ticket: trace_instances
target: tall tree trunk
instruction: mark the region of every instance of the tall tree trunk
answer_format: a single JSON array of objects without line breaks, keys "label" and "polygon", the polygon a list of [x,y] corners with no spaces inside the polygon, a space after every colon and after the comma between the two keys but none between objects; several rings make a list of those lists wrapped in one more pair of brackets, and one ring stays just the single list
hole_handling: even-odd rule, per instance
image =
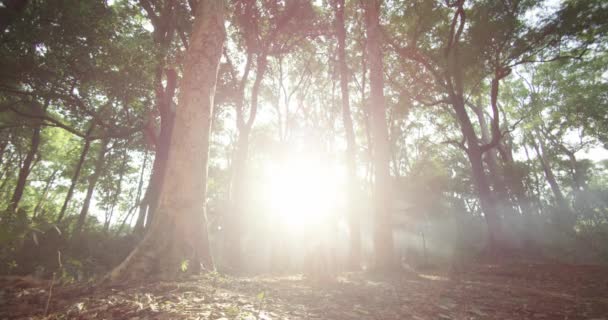
[{"label": "tall tree trunk", "polygon": [[[535,168],[531,168],[533,176],[533,180],[534,186],[530,186],[530,208],[533,209],[532,202],[533,201],[535,202],[537,207],[535,211],[539,214],[542,214],[543,210],[543,204],[542,206],[541,196],[540,181],[539,176]],[[527,162],[531,164],[534,162],[531,157],[526,143],[524,140],[523,147],[526,156]]]},{"label": "tall tree trunk", "polygon": [[161,188],[160,198],[155,217],[148,232],[130,255],[109,274],[109,280],[114,282],[157,275],[170,278],[175,276],[184,265],[188,271],[199,271],[201,266],[212,269],[213,265],[209,247],[205,211],[209,138],[217,73],[225,35],[224,24],[224,0],[199,0],[197,7],[190,44],[185,58],[184,73],[171,141],[164,183]]},{"label": "tall tree trunk", "polygon": [[0,196],[2,196],[0,200],[3,200],[8,202],[9,198],[8,194],[11,194],[6,190],[10,180],[13,175],[12,169],[13,159],[17,156],[13,154],[12,153],[10,159],[6,159],[5,162],[2,167],[2,171],[0,174],[0,181],[2,181],[0,184]]},{"label": "tall tree trunk", "polygon": [[117,185],[117,189],[114,195],[109,214],[106,218],[104,222],[104,233],[108,232],[112,217],[117,204],[120,198],[120,195],[122,191],[122,184],[128,160],[128,155],[125,153],[123,156],[123,160],[120,167],[119,177]]},{"label": "tall tree trunk", "polygon": [[241,255],[241,239],[242,229],[241,222],[243,219],[246,209],[244,184],[246,175],[249,143],[249,136],[257,114],[259,94],[261,88],[261,84],[267,68],[267,60],[266,53],[264,52],[257,57],[256,72],[256,77],[252,87],[250,103],[251,105],[247,121],[242,120],[242,115],[243,110],[236,110],[242,114],[237,115],[241,120],[237,120],[237,125],[239,132],[235,157],[233,162],[230,193],[230,203],[231,207],[228,213],[228,217],[226,227],[226,250],[227,262],[232,268],[237,269],[241,267],[240,259]]},{"label": "tall tree trunk", "polygon": [[354,204],[357,198],[356,193],[358,187],[356,173],[356,144],[350,105],[348,85],[349,82],[348,69],[346,61],[346,34],[344,18],[345,0],[334,0],[336,36],[338,40],[338,58],[340,77],[340,82],[342,106],[342,116],[347,144],[346,157],[348,181],[347,186],[347,205],[349,205],[350,247],[350,261],[351,267],[358,269],[360,265],[361,241],[359,215]]},{"label": "tall tree trunk", "polygon": [[[146,192],[145,200],[142,204],[140,212],[142,225],[145,219],[145,227],[149,226],[153,220],[156,209],[159,203],[160,190],[163,184],[169,155],[169,151],[175,116],[172,106],[177,84],[177,75],[174,69],[168,69],[164,71],[167,78],[167,84],[163,90],[157,90],[156,101],[157,99],[157,108],[160,114],[160,129],[155,146],[156,152],[153,164],[152,173]],[[143,228],[135,228],[139,231],[143,231]],[[157,80],[160,84],[161,79]]]},{"label": "tall tree trunk", "polygon": [[[141,199],[141,195],[143,186],[144,176],[146,166],[148,159],[148,154],[147,151],[144,155],[144,161],[142,165],[141,170],[135,202],[134,205],[123,221],[116,234],[120,234],[127,221],[129,215],[133,214],[136,209],[142,207],[143,200]],[[141,209],[139,213],[134,230],[135,233],[138,233],[139,230],[143,230],[143,219],[145,218],[145,214],[142,215]],[[139,223],[141,218],[141,224]]]},{"label": "tall tree trunk", "polygon": [[493,116],[491,128],[492,132],[491,142],[487,144],[481,144],[465,107],[464,89],[465,83],[465,75],[460,55],[460,43],[466,20],[464,1],[456,1],[450,6],[456,9],[453,16],[444,53],[447,64],[445,68],[445,77],[436,75],[436,80],[445,84],[450,103],[454,111],[465,142],[461,147],[466,153],[471,166],[473,184],[478,196],[481,209],[487,225],[488,249],[493,251],[502,247],[500,242],[502,231],[501,218],[497,209],[497,203],[484,169],[483,153],[495,147],[500,141],[501,135],[499,125],[498,95],[499,81],[509,73],[497,67],[492,81],[490,93]]},{"label": "tall tree trunk", "polygon": [[134,234],[138,235],[142,235],[144,232],[145,223],[148,207],[148,195],[150,191],[150,188],[147,188],[145,193],[141,201],[138,206],[139,210],[138,216],[134,228]]},{"label": "tall tree trunk", "polygon": [[74,235],[77,240],[81,232],[87,217],[90,204],[97,182],[103,170],[105,160],[105,156],[107,149],[107,145],[109,142],[109,138],[104,138],[101,142],[93,169],[93,171],[88,179],[89,184],[88,185],[86,194],[78,219],[74,231]]},{"label": "tall tree trunk", "polygon": [[370,68],[370,101],[371,129],[373,145],[374,183],[372,194],[374,215],[374,246],[376,258],[375,265],[378,269],[392,268],[396,263],[394,256],[394,248],[391,215],[391,183],[389,167],[390,161],[387,124],[385,106],[383,70],[382,35],[379,23],[381,0],[362,1],[365,10],[366,22],[368,59]]},{"label": "tall tree trunk", "polygon": [[38,151],[41,139],[41,126],[36,126],[33,131],[31,141],[30,148],[27,154],[19,171],[17,183],[16,185],[7,209],[10,214],[15,213],[18,207],[24,192],[27,183],[27,179],[32,169],[34,160]]},{"label": "tall tree trunk", "polygon": [[59,170],[55,169],[52,173],[47,180],[41,196],[40,197],[34,209],[32,217],[37,217],[38,211],[42,208],[48,194],[50,188],[53,184],[55,180],[57,174]]},{"label": "tall tree trunk", "polygon": [[574,225],[574,216],[563,193],[551,168],[550,162],[546,155],[546,147],[543,141],[540,139],[538,144],[533,140],[533,146],[538,156],[546,178],[554,195],[555,201],[558,207],[555,213],[555,221],[559,228],[569,233],[571,232]]},{"label": "tall tree trunk", "polygon": [[471,166],[473,182],[476,190],[488,229],[488,244],[490,251],[499,248],[499,238],[502,232],[500,218],[497,211],[496,198],[493,196],[487,176],[485,172],[482,158],[483,154],[479,139],[476,134],[473,126],[464,106],[464,99],[461,95],[457,94],[451,96],[452,105],[455,111],[460,125],[461,131],[466,140],[467,144],[466,153]]},{"label": "tall tree trunk", "polygon": [[[492,148],[485,153],[483,158],[488,167],[494,190],[505,203],[505,206],[508,198],[508,194],[503,177],[504,173],[500,170],[496,148]],[[481,141],[485,144],[491,143],[491,134],[483,111],[480,106],[471,106],[478,119],[481,131]]]},{"label": "tall tree trunk", "polygon": [[[165,174],[174,119],[174,113],[172,109],[173,100],[177,85],[177,74],[174,70],[169,68],[165,69],[168,51],[173,41],[177,25],[175,12],[176,1],[166,1],[158,14],[148,1],[140,0],[140,4],[147,14],[154,28],[153,38],[157,47],[156,62],[155,92],[156,110],[160,116],[160,128],[159,133],[153,132],[154,137],[155,155],[151,174],[144,198],[140,204],[139,216],[135,228],[135,233],[141,235],[144,231],[144,227],[149,227],[153,219],[159,200],[160,191]],[[163,75],[166,75],[166,85],[163,85]],[[149,124],[154,128],[153,121]],[[183,41],[184,47],[187,41]]]},{"label": "tall tree trunk", "polygon": [[[65,198],[61,209],[56,221],[56,223],[60,223],[64,217],[70,201],[73,195],[73,193],[80,177],[80,173],[85,160],[90,148],[91,141],[88,138],[88,134],[87,134],[82,150],[73,175],[71,181],[70,185]],[[88,133],[90,133],[93,127],[92,125]]]},{"label": "tall tree trunk", "polygon": [[239,133],[234,159],[232,163],[232,172],[230,190],[230,208],[227,213],[227,218],[225,232],[225,251],[226,263],[235,270],[241,267],[240,263],[241,251],[241,238],[242,226],[241,222],[245,211],[244,194],[245,196],[244,181],[246,174],[246,166],[248,154],[249,140],[249,135],[243,128]]},{"label": "tall tree trunk", "polygon": [[534,142],[533,146],[538,156],[546,178],[550,186],[555,198],[557,203],[561,206],[567,206],[567,202],[563,194],[555,176],[550,166],[549,160],[546,156],[546,153],[544,143],[540,140],[540,150],[538,144]]},{"label": "tall tree trunk", "polygon": [[29,0],[10,0],[6,1],[2,1],[2,7],[0,7],[0,32],[5,34],[7,28],[22,14],[28,4]]},{"label": "tall tree trunk", "polygon": [[[9,142],[10,137],[9,134],[1,139],[0,142],[0,168],[4,163],[3,164],[4,159],[4,156],[6,152],[7,147]],[[1,180],[1,175],[0,178]]]}]

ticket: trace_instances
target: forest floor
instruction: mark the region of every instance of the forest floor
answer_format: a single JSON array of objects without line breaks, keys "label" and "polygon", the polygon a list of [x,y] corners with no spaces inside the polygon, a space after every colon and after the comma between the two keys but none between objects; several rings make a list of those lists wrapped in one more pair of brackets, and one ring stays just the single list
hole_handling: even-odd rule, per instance
[{"label": "forest floor", "polygon": [[467,267],[465,271],[450,274],[430,271],[421,273],[407,272],[383,276],[360,273],[342,274],[332,281],[316,284],[299,275],[289,276],[227,277],[216,275],[207,275],[180,282],[160,282],[122,288],[84,288],[80,286],[54,287],[47,316],[43,315],[48,296],[48,282],[33,282],[4,279],[0,283],[0,319],[608,319],[608,267],[543,264],[518,264],[503,265],[478,265]]}]

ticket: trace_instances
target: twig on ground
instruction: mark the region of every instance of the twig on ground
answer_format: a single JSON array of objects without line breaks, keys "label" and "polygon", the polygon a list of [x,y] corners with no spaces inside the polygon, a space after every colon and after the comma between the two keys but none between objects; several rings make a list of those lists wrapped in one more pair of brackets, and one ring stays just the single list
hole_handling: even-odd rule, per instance
[{"label": "twig on ground", "polygon": [[48,311],[50,303],[52,296],[53,289],[55,280],[56,273],[54,272],[52,276],[51,283],[49,288],[49,292],[45,307],[44,312],[44,316],[45,318],[48,314]]}]

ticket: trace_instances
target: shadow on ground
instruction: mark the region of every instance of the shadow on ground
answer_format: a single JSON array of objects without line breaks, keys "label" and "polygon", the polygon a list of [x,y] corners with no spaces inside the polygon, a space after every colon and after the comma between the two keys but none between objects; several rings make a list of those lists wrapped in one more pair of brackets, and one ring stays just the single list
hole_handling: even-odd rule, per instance
[{"label": "shadow on ground", "polygon": [[0,293],[0,318],[17,319],[23,318],[40,319],[594,319],[604,319],[608,313],[608,267],[529,264],[502,265],[481,265],[469,267],[466,272],[452,273],[396,273],[389,276],[380,276],[361,273],[344,273],[332,281],[312,282],[299,275],[289,276],[263,276],[243,278],[226,277],[212,274],[178,282],[160,282],[128,288],[87,288],[80,286],[55,288],[49,305],[48,316],[43,316],[49,290],[44,282],[28,282],[22,279],[4,279]]}]

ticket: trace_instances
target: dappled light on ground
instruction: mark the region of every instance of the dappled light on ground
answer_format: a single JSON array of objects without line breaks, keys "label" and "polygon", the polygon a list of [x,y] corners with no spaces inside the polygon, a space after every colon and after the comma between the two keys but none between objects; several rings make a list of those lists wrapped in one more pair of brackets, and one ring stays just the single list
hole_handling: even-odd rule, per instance
[{"label": "dappled light on ground", "polygon": [[[50,304],[49,318],[110,319],[350,319],[598,319],[608,314],[608,301],[605,297],[607,267],[556,265],[519,264],[499,267],[487,266],[470,266],[465,273],[424,273],[423,277],[412,273],[396,273],[389,276],[378,276],[362,273],[344,273],[334,281],[314,283],[299,275],[281,276],[260,276],[252,278],[230,278],[215,274],[178,282],[164,282],[125,288],[95,288],[69,287],[57,289]],[[15,282],[3,283],[3,303],[0,307],[0,319],[10,314],[15,318],[43,319],[43,305],[48,295],[44,287],[15,286]]]}]

